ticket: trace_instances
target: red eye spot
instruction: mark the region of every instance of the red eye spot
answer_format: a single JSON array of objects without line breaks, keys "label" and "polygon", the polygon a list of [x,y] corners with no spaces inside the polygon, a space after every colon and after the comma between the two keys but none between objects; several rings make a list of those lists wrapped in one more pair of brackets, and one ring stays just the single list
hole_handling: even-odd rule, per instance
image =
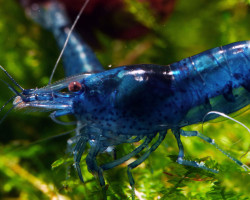
[{"label": "red eye spot", "polygon": [[76,92],[81,90],[82,88],[82,87],[81,83],[77,82],[78,81],[74,81],[70,83],[69,82],[68,89],[70,92]]}]

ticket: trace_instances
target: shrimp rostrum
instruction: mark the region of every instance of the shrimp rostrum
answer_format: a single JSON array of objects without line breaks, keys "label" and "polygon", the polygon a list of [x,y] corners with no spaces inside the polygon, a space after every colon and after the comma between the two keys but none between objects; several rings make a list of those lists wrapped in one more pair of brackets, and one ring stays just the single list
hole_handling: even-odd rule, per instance
[{"label": "shrimp rostrum", "polygon": [[[196,167],[215,172],[216,170],[208,168],[204,164],[184,159],[184,151],[180,136],[196,136],[215,146],[244,169],[249,169],[245,165],[225,152],[210,138],[196,131],[184,131],[181,127],[202,122],[205,115],[212,110],[227,114],[233,113],[246,106],[250,103],[250,41],[243,41],[212,49],[169,65],[142,64],[123,66],[104,71],[97,63],[96,58],[92,56],[90,60],[83,60],[83,56],[76,56],[81,53],[79,49],[73,53],[82,63],[89,62],[91,66],[98,66],[98,70],[93,70],[72,76],[39,89],[21,89],[14,101],[15,108],[22,109],[28,107],[36,107],[55,111],[49,116],[56,121],[58,117],[66,115],[74,115],[76,119],[76,139],[73,151],[74,161],[79,177],[83,181],[80,165],[80,161],[87,143],[91,144],[86,160],[89,171],[98,175],[101,186],[105,185],[103,171],[116,167],[142,151],[158,135],[156,142],[138,159],[129,164],[127,172],[131,186],[134,187],[134,181],[130,170],[141,164],[164,140],[167,130],[171,129],[176,138],[179,149],[177,162],[186,165]],[[127,155],[101,166],[97,164],[96,158],[98,154],[103,152],[109,147],[124,143],[132,143],[144,139],[142,143]],[[209,115],[206,120],[214,119],[216,115]],[[87,46],[81,41],[81,46]],[[90,50],[86,54],[93,54]],[[60,34],[54,30],[55,34]],[[68,92],[64,91],[68,88]]]}]

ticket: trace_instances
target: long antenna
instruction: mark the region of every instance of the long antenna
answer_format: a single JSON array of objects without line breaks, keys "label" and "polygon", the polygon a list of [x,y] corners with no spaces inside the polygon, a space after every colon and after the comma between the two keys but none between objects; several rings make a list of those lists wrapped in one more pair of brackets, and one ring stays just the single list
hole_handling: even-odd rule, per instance
[{"label": "long antenna", "polygon": [[16,95],[12,97],[0,108],[0,112],[4,109],[7,104],[13,100],[16,96]]},{"label": "long antenna", "polygon": [[2,123],[7,116],[17,105],[13,105],[4,115],[0,120],[0,124],[2,124]]},{"label": "long antenna", "polygon": [[12,92],[16,94],[16,96],[18,96],[22,97],[23,100],[24,98],[24,97],[22,93],[20,93],[13,87],[5,81],[1,79],[0,78],[0,82],[1,80]]},{"label": "long antenna", "polygon": [[14,79],[0,64],[0,69],[10,78],[13,83],[23,91],[24,90]]},{"label": "long antenna", "polygon": [[62,56],[67,45],[72,32],[79,19],[83,12],[90,0],[86,0],[82,7],[81,8],[81,9],[78,15],[77,15],[75,20],[72,26],[71,27],[66,39],[63,47],[58,58],[54,67],[52,73],[50,77],[49,82],[48,84],[50,85],[52,81],[52,79],[54,75],[55,71]]}]

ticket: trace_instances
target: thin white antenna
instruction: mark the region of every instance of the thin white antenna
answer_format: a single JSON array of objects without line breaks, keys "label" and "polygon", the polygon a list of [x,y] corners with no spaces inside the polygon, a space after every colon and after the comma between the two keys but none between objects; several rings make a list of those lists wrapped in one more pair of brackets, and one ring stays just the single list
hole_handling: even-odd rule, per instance
[{"label": "thin white antenna", "polygon": [[[229,118],[228,119],[233,121],[237,123],[245,128],[250,134],[250,129],[245,125],[237,120],[223,113],[216,111],[211,111],[207,113],[204,117],[202,123],[202,134],[203,132],[203,127],[205,119],[208,115],[212,114],[216,114],[225,118]],[[245,171],[246,171],[250,170],[250,169],[247,165],[244,164],[240,166],[243,167]],[[241,161],[241,158],[245,156],[249,151],[249,147],[247,151],[246,152],[246,153],[243,154],[240,159]],[[238,140],[238,141],[233,144],[233,145],[239,142],[241,139]]]},{"label": "thin white antenna", "polygon": [[250,129],[245,125],[237,120],[223,113],[216,111],[211,111],[207,113],[204,117],[202,123],[202,133],[203,131],[203,125],[206,117],[211,114],[216,114],[225,118],[227,118],[233,121],[234,121],[242,126],[246,129],[247,129],[247,130],[250,134]]},{"label": "thin white antenna", "polygon": [[57,60],[52,72],[50,77],[49,82],[48,84],[50,85],[52,81],[52,79],[53,77],[59,62],[62,56],[67,45],[72,32],[79,19],[83,12],[90,0],[86,0],[82,7],[81,8],[81,9],[78,15],[77,15],[75,20],[74,21],[73,25],[71,27],[66,39],[63,47]]}]

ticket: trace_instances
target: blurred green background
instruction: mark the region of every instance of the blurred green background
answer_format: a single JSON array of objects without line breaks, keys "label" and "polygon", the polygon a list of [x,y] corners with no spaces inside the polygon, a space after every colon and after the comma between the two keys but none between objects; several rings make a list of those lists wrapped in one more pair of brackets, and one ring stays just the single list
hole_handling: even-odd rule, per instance
[{"label": "blurred green background", "polygon": [[[126,10],[151,31],[145,36],[129,41],[115,39],[97,31],[96,35],[102,47],[95,51],[103,66],[143,63],[168,64],[211,48],[242,40],[249,40],[250,0],[194,0],[190,1],[182,0],[177,0],[172,14],[164,21],[160,21],[151,11],[148,5],[139,3],[135,0],[126,0]],[[86,184],[81,184],[72,167],[68,175],[66,168],[71,166],[73,159],[65,154],[66,144],[69,135],[38,142],[43,139],[73,129],[73,127],[66,127],[53,123],[48,117],[48,113],[38,112],[12,111],[0,125],[0,199],[102,199],[101,189],[97,181],[87,170],[85,164],[85,156],[82,157],[82,166]],[[181,166],[175,162],[178,150],[174,136],[169,132],[165,140],[155,152],[142,164],[132,171],[136,183],[137,199],[249,199],[250,177],[234,163],[213,147],[197,138],[183,138],[187,160],[205,161],[206,165],[220,170],[220,174],[213,174],[202,170]],[[0,65],[4,66],[17,82],[25,88],[41,87],[47,84],[51,71],[59,54],[55,41],[51,34],[27,18],[21,6],[14,0],[5,1],[0,0]],[[229,120],[217,120],[217,123],[205,123],[204,128],[204,134],[209,135],[226,150],[249,166],[250,162],[249,146],[250,136],[247,130]],[[108,186],[108,199],[131,199],[131,193],[126,173],[126,165],[122,165],[104,173]],[[1,94],[0,102],[2,106],[13,94],[4,84],[0,84]],[[135,147],[131,145],[122,145],[116,148],[118,157],[129,152]],[[250,113],[246,111],[235,118],[250,127],[249,119]],[[98,160],[101,164],[110,159],[111,155],[103,154]],[[185,127],[186,130],[201,130],[201,124]],[[59,68],[54,79],[57,80],[63,77],[63,72]],[[1,118],[8,111],[9,105],[1,113]],[[10,82],[1,71],[1,78]]]}]

